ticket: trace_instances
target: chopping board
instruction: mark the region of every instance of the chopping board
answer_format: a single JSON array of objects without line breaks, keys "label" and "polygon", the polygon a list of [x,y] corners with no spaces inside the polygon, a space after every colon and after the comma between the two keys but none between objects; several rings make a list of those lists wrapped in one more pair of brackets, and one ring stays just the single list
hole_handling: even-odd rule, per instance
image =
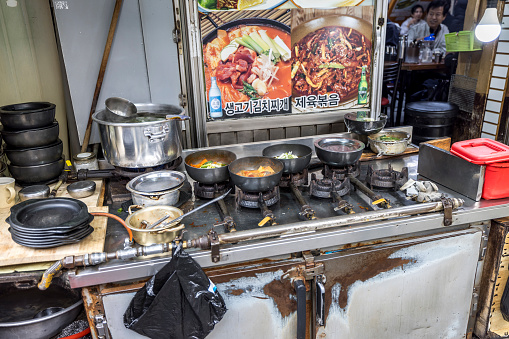
[{"label": "chopping board", "polygon": [[[9,225],[5,221],[10,214],[10,208],[0,209],[0,254],[0,267],[15,265],[26,264],[39,263],[59,260],[66,256],[83,254],[103,251],[106,233],[107,217],[96,216],[90,225],[94,228],[93,233],[78,243],[47,249],[34,249],[16,244],[12,239],[8,230]],[[108,206],[96,206],[102,203],[103,190],[102,179],[96,182],[96,192],[90,197],[79,199],[88,205],[89,212],[108,212]],[[58,190],[57,197],[69,197],[66,189],[67,185],[64,185]]]}]

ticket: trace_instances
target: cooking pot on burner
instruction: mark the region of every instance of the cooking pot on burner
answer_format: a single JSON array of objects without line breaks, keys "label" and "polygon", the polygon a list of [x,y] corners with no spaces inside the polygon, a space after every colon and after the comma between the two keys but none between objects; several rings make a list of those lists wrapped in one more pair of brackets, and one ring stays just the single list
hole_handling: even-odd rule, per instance
[{"label": "cooking pot on burner", "polygon": [[[106,110],[93,113],[92,118],[99,126],[100,137],[105,157],[110,164],[125,168],[140,168],[153,167],[173,161],[181,155],[182,148],[181,139],[181,121],[190,119],[184,113],[184,109],[173,105],[145,103],[147,104],[136,104],[137,114],[132,117],[123,117]],[[166,115],[172,115],[172,119],[166,119]]]},{"label": "cooking pot on burner", "polygon": [[[228,167],[231,179],[235,185],[245,192],[262,192],[271,190],[277,185],[278,185],[283,173],[284,165],[279,159],[257,156],[252,157],[246,157],[238,159],[232,162]],[[261,166],[269,166],[274,170],[274,174],[262,177],[247,177],[239,175],[238,173],[243,170],[256,170]]]}]

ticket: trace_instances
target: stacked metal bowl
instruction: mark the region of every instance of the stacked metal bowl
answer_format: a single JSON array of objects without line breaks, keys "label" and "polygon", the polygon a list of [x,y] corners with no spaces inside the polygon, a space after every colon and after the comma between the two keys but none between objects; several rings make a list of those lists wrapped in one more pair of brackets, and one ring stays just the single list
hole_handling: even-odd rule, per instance
[{"label": "stacked metal bowl", "polygon": [[61,198],[51,198],[42,200],[38,199],[33,199],[22,202],[12,207],[10,216],[6,221],[10,226],[9,231],[14,242],[27,247],[36,248],[50,248],[75,243],[82,240],[92,233],[95,229],[89,225],[94,218],[88,211],[87,205],[77,199]]},{"label": "stacked metal bowl", "polygon": [[55,105],[48,102],[29,102],[0,107],[0,119],[3,127],[2,136],[7,146],[5,152],[10,163],[8,167],[11,174],[19,184],[26,185],[50,182],[58,178],[64,167],[64,162],[62,158],[63,145],[59,137],[59,125],[55,118]]}]

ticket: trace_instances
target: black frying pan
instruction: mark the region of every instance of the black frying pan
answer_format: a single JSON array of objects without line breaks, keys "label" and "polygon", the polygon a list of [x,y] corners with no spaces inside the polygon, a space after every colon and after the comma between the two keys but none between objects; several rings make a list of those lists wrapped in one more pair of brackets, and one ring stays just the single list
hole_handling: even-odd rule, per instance
[{"label": "black frying pan", "polygon": [[[206,35],[202,40],[204,45],[210,42],[217,37],[217,30],[219,29],[228,31],[230,29],[235,27],[244,25],[247,26],[254,26],[258,25],[263,26],[271,26],[279,29],[289,34],[291,33],[290,27],[278,21],[270,19],[264,18],[242,18],[244,19],[239,19],[231,21],[225,24],[219,26],[215,29]],[[215,22],[213,26],[216,26]]]}]

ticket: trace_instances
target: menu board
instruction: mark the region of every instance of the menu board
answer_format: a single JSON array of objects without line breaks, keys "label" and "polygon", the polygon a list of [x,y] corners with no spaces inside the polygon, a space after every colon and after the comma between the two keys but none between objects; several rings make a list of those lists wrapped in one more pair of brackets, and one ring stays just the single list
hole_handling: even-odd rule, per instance
[{"label": "menu board", "polygon": [[[201,23],[204,69],[209,117],[215,119],[241,118],[254,116],[299,113],[322,112],[331,110],[369,108],[372,52],[373,20],[374,7],[370,1],[319,1],[325,8],[335,3],[362,4],[364,5],[322,9],[296,7],[311,3],[311,1],[293,0],[291,5],[285,4],[286,9],[252,10],[210,10],[202,15]],[[251,8],[276,5],[275,1],[265,0]],[[225,6],[227,2],[216,1],[216,6]],[[236,0],[232,0],[227,4],[233,8]],[[238,0],[238,7],[242,0]]]}]

